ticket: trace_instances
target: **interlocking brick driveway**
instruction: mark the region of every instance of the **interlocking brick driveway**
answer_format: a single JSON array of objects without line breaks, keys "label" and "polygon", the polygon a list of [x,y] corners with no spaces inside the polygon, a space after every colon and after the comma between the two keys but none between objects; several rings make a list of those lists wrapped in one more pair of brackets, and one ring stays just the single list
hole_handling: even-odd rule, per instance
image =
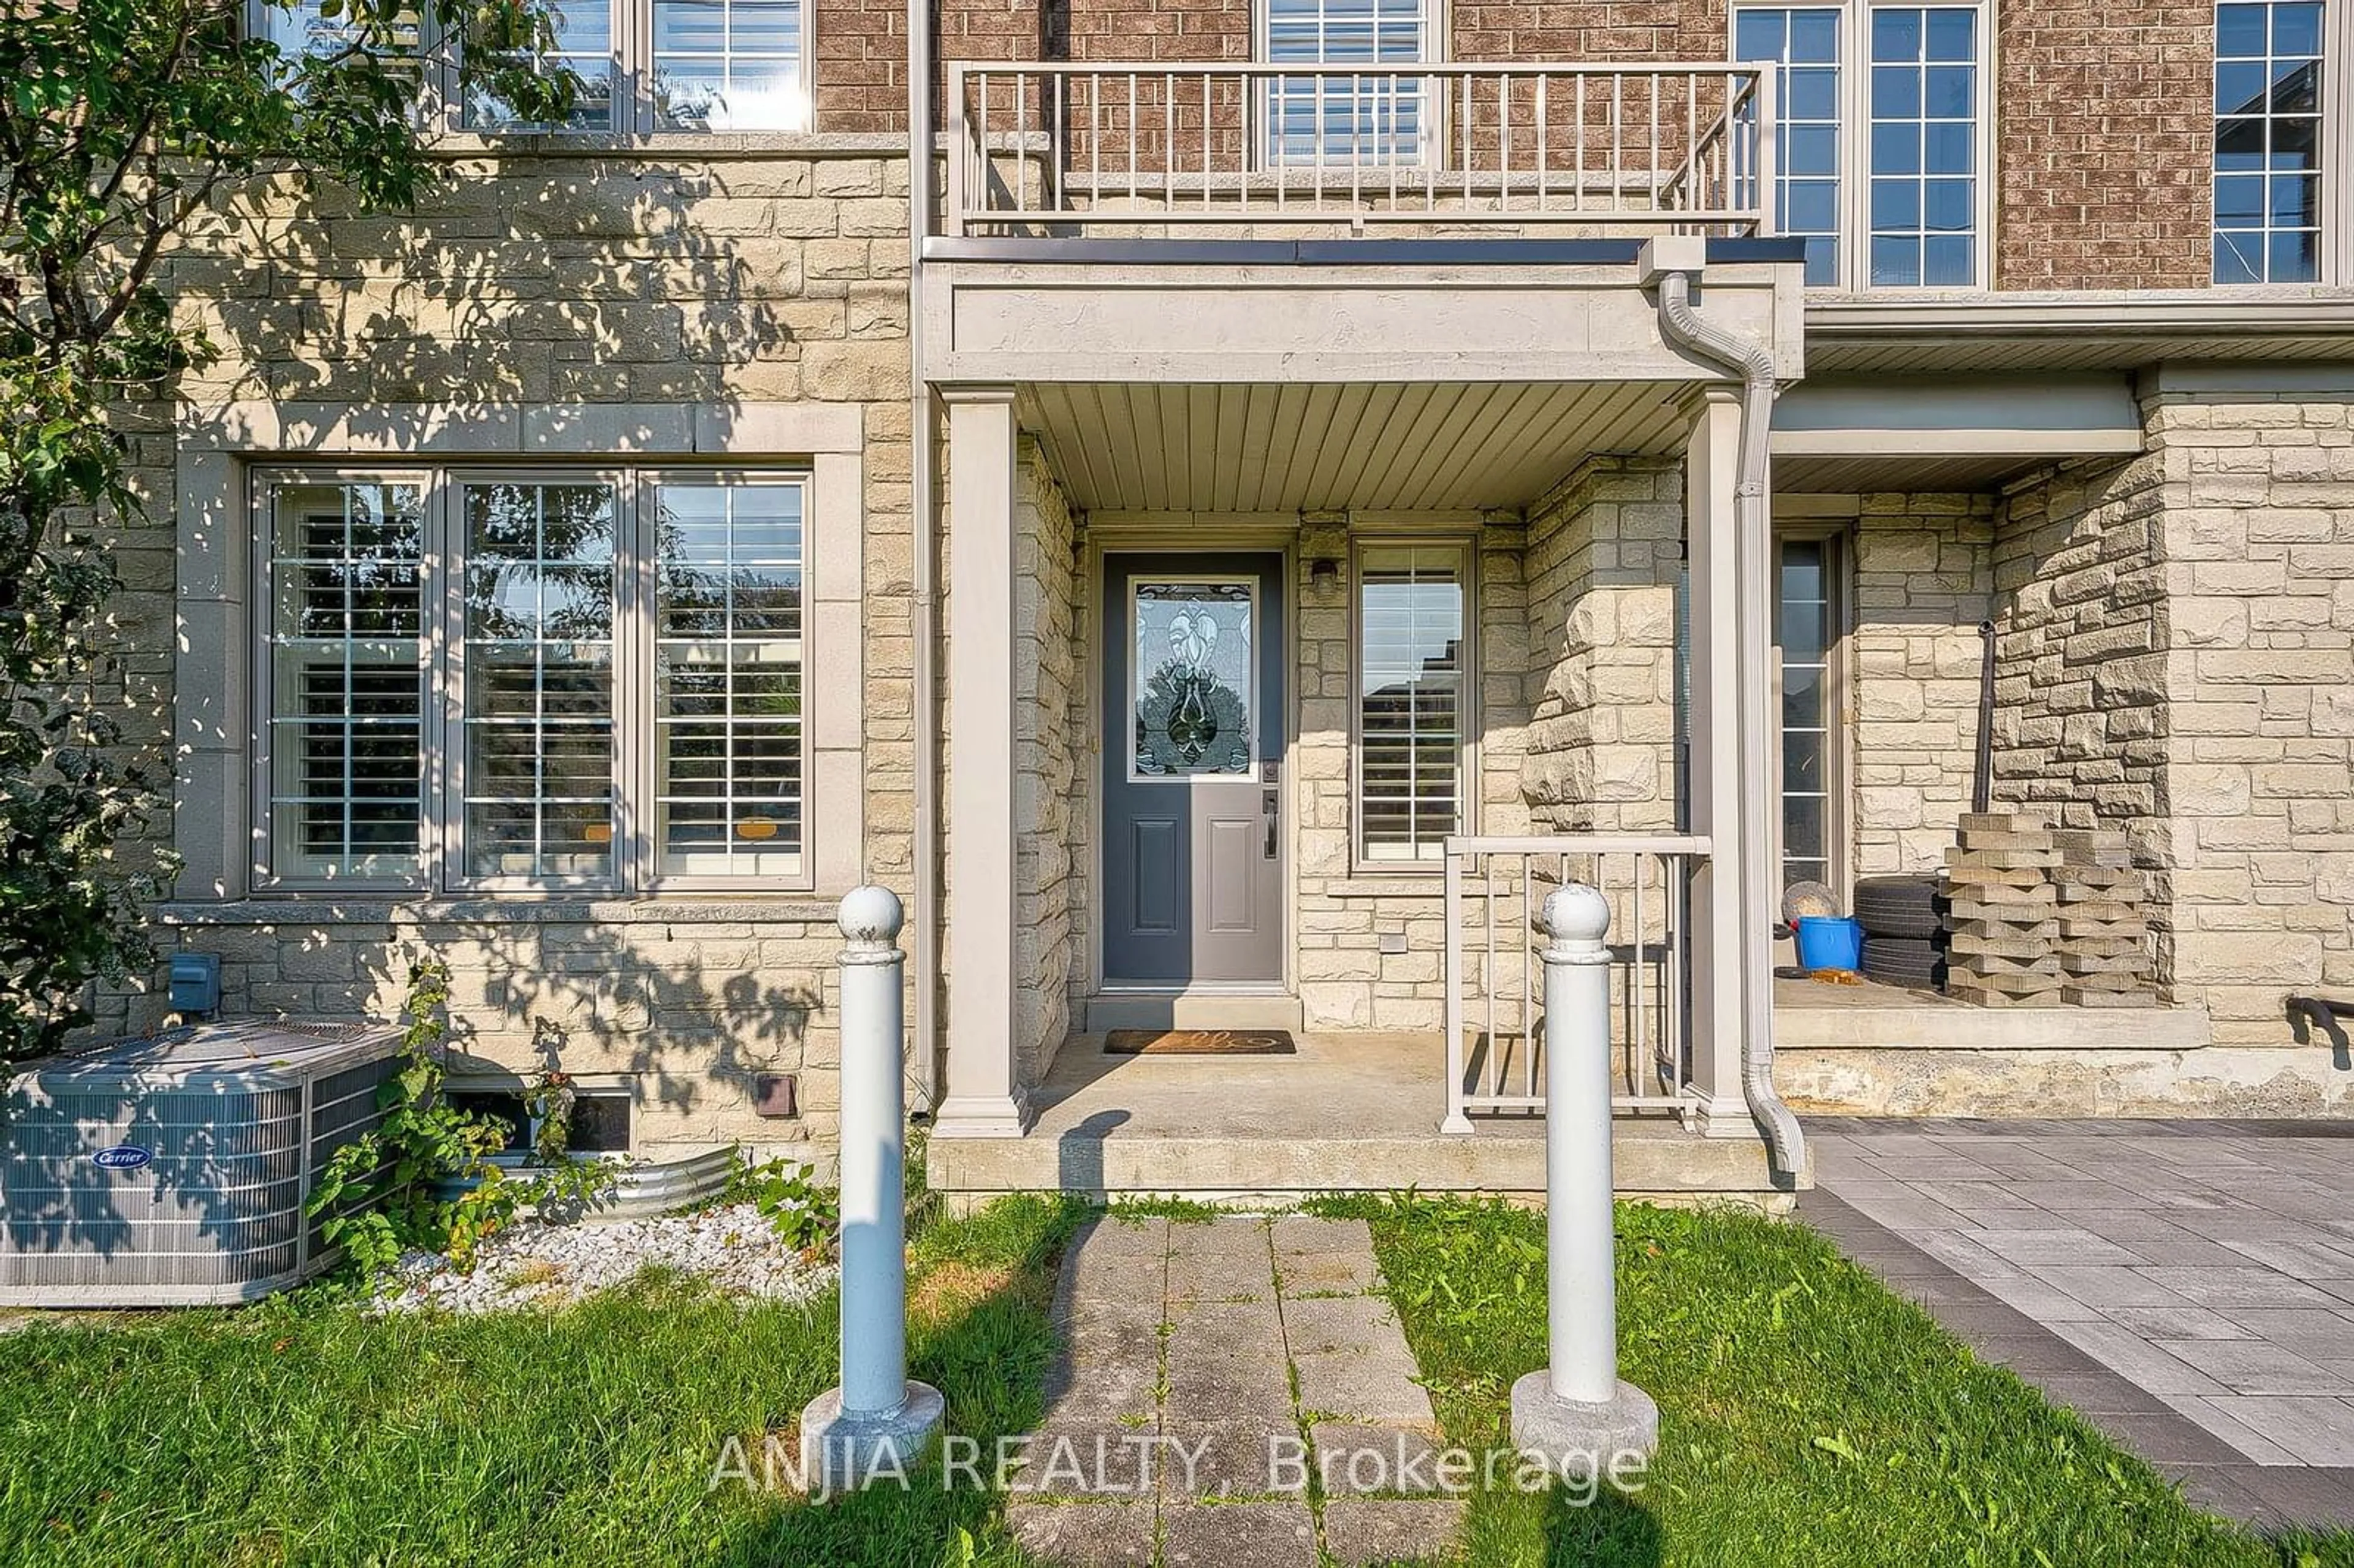
[{"label": "interlocking brick driveway", "polygon": [[1819,1188],[1800,1200],[1799,1214],[1991,1360],[2005,1363],[2172,1476],[2202,1505],[2264,1525],[2295,1521],[2354,1525],[2354,1123],[2232,1120],[1943,1120],[1827,1118],[1812,1122]]}]

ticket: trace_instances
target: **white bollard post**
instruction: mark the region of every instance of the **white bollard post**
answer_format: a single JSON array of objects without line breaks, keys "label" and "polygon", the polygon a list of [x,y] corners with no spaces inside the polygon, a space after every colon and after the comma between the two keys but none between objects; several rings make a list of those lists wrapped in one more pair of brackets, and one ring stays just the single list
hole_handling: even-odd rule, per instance
[{"label": "white bollard post", "polygon": [[902,954],[896,942],[904,920],[900,900],[887,889],[865,885],[843,896],[837,921],[847,944],[840,957],[841,1277],[840,1385],[812,1402],[801,1414],[801,1452],[805,1478],[811,1491],[831,1495],[884,1478],[907,1478],[944,1422],[945,1403],[938,1390],[907,1378],[904,1208],[905,1116]]},{"label": "white bollard post", "polygon": [[1649,1395],[1617,1378],[1610,1090],[1609,905],[1592,886],[1571,883],[1550,895],[1545,906],[1543,1058],[1547,1082],[1548,1367],[1520,1378],[1511,1393],[1513,1441],[1562,1475],[1579,1479],[1617,1473],[1629,1455],[1646,1460],[1657,1446],[1658,1411]]}]

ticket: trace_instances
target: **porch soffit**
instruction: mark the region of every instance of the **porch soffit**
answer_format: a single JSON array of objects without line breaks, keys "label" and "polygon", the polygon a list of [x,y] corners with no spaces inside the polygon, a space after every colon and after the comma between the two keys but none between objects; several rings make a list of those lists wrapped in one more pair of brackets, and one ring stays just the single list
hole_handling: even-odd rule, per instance
[{"label": "porch soffit", "polygon": [[1294,513],[1302,510],[1458,511],[1525,505],[1590,453],[1662,454],[1681,450],[1686,418],[1676,408],[1684,387],[1664,383],[1498,383],[1417,382],[1194,384],[1032,383],[1020,392],[1021,422],[1037,435],[1076,505],[1101,512]]}]

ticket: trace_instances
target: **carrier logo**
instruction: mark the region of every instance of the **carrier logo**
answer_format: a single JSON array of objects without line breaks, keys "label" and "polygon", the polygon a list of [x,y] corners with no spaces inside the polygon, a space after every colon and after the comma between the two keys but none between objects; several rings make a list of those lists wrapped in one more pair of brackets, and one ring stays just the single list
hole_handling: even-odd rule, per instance
[{"label": "carrier logo", "polygon": [[104,1169],[117,1171],[132,1171],[146,1166],[153,1160],[153,1151],[145,1147],[125,1144],[108,1148],[95,1152],[90,1156],[92,1162]]}]

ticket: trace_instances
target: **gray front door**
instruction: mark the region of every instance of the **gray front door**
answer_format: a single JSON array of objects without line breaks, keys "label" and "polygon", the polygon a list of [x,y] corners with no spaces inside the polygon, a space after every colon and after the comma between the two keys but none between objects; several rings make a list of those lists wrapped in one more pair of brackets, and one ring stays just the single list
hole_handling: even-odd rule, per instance
[{"label": "gray front door", "polygon": [[1103,594],[1104,974],[1106,984],[1179,987],[1197,983],[1279,982],[1283,977],[1281,790],[1278,773],[1287,731],[1281,556],[1274,554],[1108,554]]}]

